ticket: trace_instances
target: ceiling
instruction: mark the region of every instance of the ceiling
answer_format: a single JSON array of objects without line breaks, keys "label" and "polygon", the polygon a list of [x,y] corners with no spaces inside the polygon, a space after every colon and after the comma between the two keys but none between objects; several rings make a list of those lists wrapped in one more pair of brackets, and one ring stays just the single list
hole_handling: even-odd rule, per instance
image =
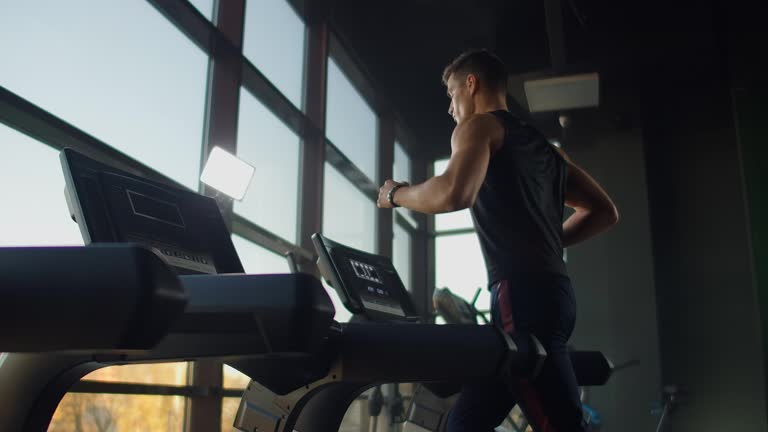
[{"label": "ceiling", "polygon": [[[638,30],[648,15],[621,2],[599,2],[595,0],[487,0],[469,1],[447,0],[392,0],[385,2],[350,0],[333,0],[331,4],[331,24],[345,47],[364,70],[376,90],[386,96],[418,143],[418,148],[410,150],[426,158],[447,157],[450,153],[450,136],[455,124],[447,114],[448,100],[441,82],[442,69],[456,56],[468,48],[489,48],[503,59],[511,75],[510,82],[521,85],[524,78],[554,75],[551,61],[545,4],[562,12],[562,26],[553,26],[553,41],[565,50],[565,62],[559,73],[600,72],[600,106],[571,113],[573,117],[588,115],[618,124],[631,125],[639,105],[635,100],[643,94],[638,83],[644,70],[655,62],[647,60],[654,44],[645,44],[646,35]],[[549,135],[558,135],[557,112],[532,115],[533,121]]]}]

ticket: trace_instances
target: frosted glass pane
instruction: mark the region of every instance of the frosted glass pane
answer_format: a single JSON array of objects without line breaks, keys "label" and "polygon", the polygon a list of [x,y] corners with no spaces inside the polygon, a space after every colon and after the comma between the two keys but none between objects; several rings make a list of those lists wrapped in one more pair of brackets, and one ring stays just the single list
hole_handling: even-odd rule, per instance
[{"label": "frosted glass pane", "polygon": [[333,287],[330,286],[323,277],[322,283],[331,300],[335,310],[335,314],[334,319],[339,322],[347,322],[351,319],[352,315],[346,308],[343,304],[339,296]]},{"label": "frosted glass pane", "polygon": [[141,364],[132,364],[111,366],[93,371],[81,379],[84,380],[106,382],[131,383],[182,386],[187,384],[188,362],[175,362],[173,363]]},{"label": "frosted glass pane", "polygon": [[334,61],[330,57],[328,62],[327,109],[326,134],[336,147],[354,163],[372,181],[376,181],[377,177],[376,162],[377,118],[374,112]]},{"label": "frosted glass pane", "polygon": [[399,143],[395,141],[394,154],[393,177],[394,181],[403,182],[401,181],[411,182],[411,159]]},{"label": "frosted glass pane", "polygon": [[243,49],[244,54],[296,107],[301,107],[303,83],[303,72],[305,33],[305,26],[302,20],[285,0],[247,0],[246,7]]},{"label": "frosted glass pane", "polygon": [[323,219],[323,234],[333,240],[354,248],[373,253],[375,242],[375,203],[369,199],[358,189],[329,164],[325,163]]},{"label": "frosted glass pane", "polygon": [[436,287],[441,288],[445,287],[470,302],[478,288],[482,289],[476,305],[479,310],[486,310],[490,308],[490,295],[486,288],[488,283],[485,265],[479,243],[475,233],[458,235],[438,236],[435,241],[436,267]]},{"label": "frosted glass pane", "polygon": [[299,163],[300,139],[246,90],[242,90],[240,100],[237,155],[255,168],[254,175],[249,188],[243,200],[234,202],[234,211],[283,238],[294,243],[297,236],[298,214]]},{"label": "frosted glass pane", "polygon": [[194,190],[198,189],[198,181],[208,60],[207,56],[147,1],[40,0],[36,1],[5,1],[0,14],[0,52],[4,53],[0,72],[0,85],[140,161]]},{"label": "frosted glass pane", "polygon": [[244,269],[247,274],[265,274],[286,273],[290,272],[288,264],[286,259],[256,244],[237,235],[233,235],[232,240],[236,250]]},{"label": "frosted glass pane", "polygon": [[213,10],[213,0],[190,0],[190,1],[196,9],[202,13],[208,20],[212,20]]},{"label": "frosted glass pane", "polygon": [[78,226],[70,217],[64,194],[65,183],[59,159],[59,152],[12,129],[0,124],[0,154],[6,156],[0,158],[0,182],[3,186],[2,198],[4,203],[0,216],[0,246],[37,246],[82,245],[83,241]]},{"label": "frosted glass pane", "polygon": [[407,290],[412,291],[413,286],[411,270],[412,239],[410,233],[399,225],[395,223],[393,229],[393,264]]},{"label": "frosted glass pane", "polygon": [[184,431],[184,418],[186,398],[182,396],[167,396],[145,395],[77,393],[67,393],[60,402],[48,428],[48,432],[97,431]]},{"label": "frosted glass pane", "polygon": [[[435,215],[435,227],[436,231],[440,231],[456,229],[472,228],[473,224],[469,210],[465,209],[460,211]],[[434,163],[434,175],[441,175],[445,170],[448,163],[448,159],[439,160]]]}]

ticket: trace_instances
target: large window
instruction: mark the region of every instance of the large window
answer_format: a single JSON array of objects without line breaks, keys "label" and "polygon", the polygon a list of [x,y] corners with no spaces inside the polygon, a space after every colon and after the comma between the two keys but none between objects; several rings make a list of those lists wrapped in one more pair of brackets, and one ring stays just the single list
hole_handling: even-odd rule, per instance
[{"label": "large window", "polygon": [[376,162],[377,158],[377,118],[375,113],[332,58],[328,59],[327,109],[326,132],[329,138],[339,150],[343,153],[364,173],[374,182],[377,178]]},{"label": "large window", "polygon": [[208,57],[147,1],[101,0],[45,0],[32,2],[15,1],[4,2],[0,16],[0,51],[4,57],[0,69],[0,85],[192,189],[197,190]]},{"label": "large window", "polygon": [[83,244],[78,226],[70,217],[64,194],[64,179],[58,153],[55,149],[40,143],[12,129],[0,124],[0,163],[0,182],[2,190],[3,209],[0,213],[0,246],[34,246],[79,245]]},{"label": "large window", "polygon": [[242,90],[240,98],[240,109],[238,125],[238,140],[237,155],[256,168],[247,193],[242,202],[235,202],[234,209],[237,213],[291,242],[296,242],[297,226],[300,139],[246,90]]},{"label": "large window", "polygon": [[297,107],[301,107],[303,84],[303,72],[305,33],[305,26],[303,22],[286,0],[247,0],[246,7],[243,50],[246,57]]}]

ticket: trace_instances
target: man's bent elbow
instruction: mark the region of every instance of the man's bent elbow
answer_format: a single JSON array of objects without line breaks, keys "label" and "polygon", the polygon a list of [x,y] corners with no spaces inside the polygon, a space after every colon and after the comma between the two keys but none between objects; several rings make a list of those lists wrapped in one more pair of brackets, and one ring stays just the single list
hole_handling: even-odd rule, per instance
[{"label": "man's bent elbow", "polygon": [[611,204],[604,212],[604,219],[607,227],[611,227],[618,224],[620,218],[618,210],[615,205]]},{"label": "man's bent elbow", "polygon": [[448,194],[445,198],[442,206],[445,212],[453,212],[463,210],[471,207],[474,203],[474,199],[471,197],[465,196],[462,194]]}]

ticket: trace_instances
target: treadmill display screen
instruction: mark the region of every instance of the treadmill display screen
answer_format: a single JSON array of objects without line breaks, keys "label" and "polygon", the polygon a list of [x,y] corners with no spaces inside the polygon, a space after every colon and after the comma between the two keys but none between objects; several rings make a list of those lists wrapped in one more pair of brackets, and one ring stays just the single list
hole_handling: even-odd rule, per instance
[{"label": "treadmill display screen", "polygon": [[64,149],[61,153],[62,166],[66,183],[67,202],[74,219],[78,222],[85,243],[120,242],[131,242],[140,244],[151,250],[168,264],[178,275],[204,274],[243,273],[243,268],[232,243],[230,234],[215,199],[186,190],[149,180],[101,163],[70,149]]},{"label": "treadmill display screen", "polygon": [[365,281],[360,283],[358,288],[362,304],[365,308],[402,317],[405,317],[405,313],[399,303],[393,299],[393,297],[381,276],[382,271],[377,269],[376,266],[353,259],[348,260],[356,277]]},{"label": "treadmill display screen", "polygon": [[325,278],[330,281],[339,294],[344,304],[351,312],[364,314],[374,321],[410,321],[418,319],[409,296],[389,258],[357,250],[335,242],[316,233],[312,239],[319,254],[318,263]]},{"label": "treadmill display screen", "polygon": [[166,223],[182,228],[185,226],[180,210],[176,204],[151,197],[128,189],[126,192],[134,214],[140,216]]},{"label": "treadmill display screen", "polygon": [[379,284],[384,284],[380,277],[379,274],[374,266],[357,261],[351,258],[349,261],[357,277],[368,281],[375,282]]}]

